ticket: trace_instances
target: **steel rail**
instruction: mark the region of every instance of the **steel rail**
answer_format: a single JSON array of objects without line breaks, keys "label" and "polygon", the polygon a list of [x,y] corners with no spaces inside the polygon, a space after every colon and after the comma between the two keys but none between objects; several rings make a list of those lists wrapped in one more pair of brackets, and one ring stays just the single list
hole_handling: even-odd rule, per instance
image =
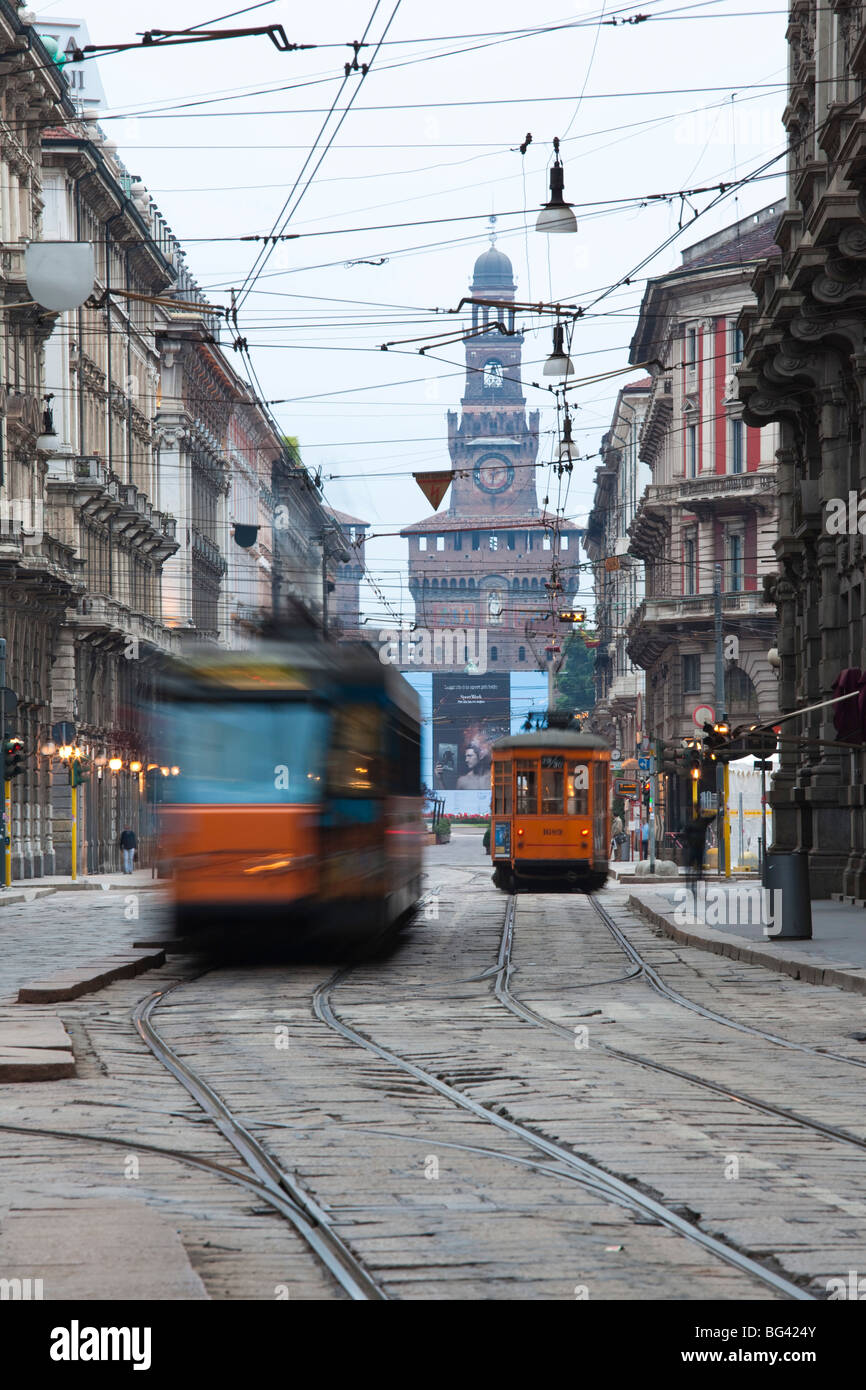
[{"label": "steel rail", "polygon": [[628,957],[639,967],[643,978],[661,996],[716,1023],[762,1039],[784,1048],[799,1051],[825,1059],[829,1059],[860,1068],[866,1067],[866,1061],[787,1039],[755,1026],[740,1022],[687,998],[669,986],[644,958],[594,895],[588,895],[590,903],[609,931]]},{"label": "steel rail", "polygon": [[[809,1129],[834,1140],[866,1149],[866,1139],[844,1129],[812,1119],[797,1112],[760,1099],[747,1093],[655,1060],[617,1048],[600,1040],[595,1045],[596,1049],[616,1058],[653,1071],[663,1073],[710,1091],[766,1114]],[[570,1040],[575,1036],[573,1030],[539,1013],[512,993],[510,986],[514,932],[516,917],[516,900],[512,895],[507,907],[496,970],[494,992],[499,1001],[514,1014],[535,1025],[545,1027]]]},{"label": "steel rail", "polygon": [[256,1176],[263,1195],[296,1229],[350,1298],[357,1301],[384,1300],[387,1295],[367,1268],[338,1235],[329,1217],[295,1179],[278,1165],[209,1084],[184,1062],[162,1037],[152,1021],[152,1015],[166,996],[179,986],[175,985],[169,990],[153,993],[135,1007],[132,1017],[137,1031],[156,1058],[189,1093]]},{"label": "steel rail", "polygon": [[730,1245],[708,1234],[636,1187],[567,1149],[473,1098],[406,1058],[381,1045],[352,1027],[336,1014],[331,997],[338,984],[349,975],[353,966],[343,966],[318,987],[312,997],[315,1016],[335,1032],[419,1081],[459,1107],[492,1124],[563,1164],[577,1174],[592,1191],[645,1216],[702,1248],[738,1270],[755,1278],[787,1297],[799,1301],[815,1301],[812,1294],[762,1265]]}]

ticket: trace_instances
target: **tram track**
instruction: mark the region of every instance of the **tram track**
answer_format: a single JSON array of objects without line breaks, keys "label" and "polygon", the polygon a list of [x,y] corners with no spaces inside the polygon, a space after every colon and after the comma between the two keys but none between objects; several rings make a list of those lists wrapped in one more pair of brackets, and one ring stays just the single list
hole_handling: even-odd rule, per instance
[{"label": "tram track", "polygon": [[387,1295],[372,1273],[341,1238],[327,1214],[290,1173],[281,1168],[220,1096],[196,1071],[183,1061],[162,1036],[153,1021],[153,1014],[168,995],[181,987],[182,982],[167,990],[153,993],[136,1005],[132,1017],[137,1032],[161,1065],[183,1086],[242,1159],[254,1176],[255,1182],[244,1182],[292,1225],[349,1298],[355,1301],[379,1301],[387,1299]]},{"label": "tram track", "polygon": [[318,986],[313,996],[314,1015],[335,1033],[413,1078],[460,1108],[489,1123],[551,1158],[596,1196],[600,1196],[644,1219],[664,1227],[730,1266],[756,1279],[782,1296],[799,1301],[814,1301],[814,1296],[805,1289],[728,1243],[708,1233],[634,1184],[625,1180],[506,1114],[503,1106],[497,1109],[474,1099],[445,1079],[381,1044],[348,1023],[338,1014],[333,999],[334,992],[350,975],[355,965],[340,967],[329,979]]},{"label": "tram track", "polygon": [[[817,1133],[822,1136],[866,1150],[866,1139],[838,1127],[816,1120],[784,1107],[762,1100],[736,1088],[683,1070],[640,1054],[634,1054],[597,1039],[595,1046],[600,1051],[619,1060],[659,1073],[665,1074],[763,1113]],[[517,902],[513,895],[508,900],[494,982],[494,995],[512,1013],[529,1023],[546,1028],[570,1040],[574,1037],[573,1030],[539,1013],[512,992],[510,985]],[[648,965],[629,941],[629,956],[638,964],[637,973],[624,978],[643,979],[645,970],[649,970],[658,982],[665,997],[674,997],[674,1003],[683,997],[672,991],[668,994],[667,987],[654,970]],[[714,1021],[721,1022],[724,1017],[695,1004],[697,1010]],[[826,1058],[834,1055],[817,1051],[816,1056]],[[616,928],[616,932],[627,942],[627,938]],[[590,899],[598,912],[600,906]],[[774,1036],[767,1034],[767,1038],[774,1041]],[[761,1032],[750,1028],[750,1032]]]},{"label": "tram track", "polygon": [[638,969],[640,977],[660,996],[711,1021],[739,1032],[758,1037],[777,1046],[861,1068],[866,1067],[866,1060],[819,1048],[782,1037],[766,1030],[719,1013],[681,994],[666,983],[658,973],[645,959],[594,895],[589,894],[588,899],[596,913],[619,946]]}]

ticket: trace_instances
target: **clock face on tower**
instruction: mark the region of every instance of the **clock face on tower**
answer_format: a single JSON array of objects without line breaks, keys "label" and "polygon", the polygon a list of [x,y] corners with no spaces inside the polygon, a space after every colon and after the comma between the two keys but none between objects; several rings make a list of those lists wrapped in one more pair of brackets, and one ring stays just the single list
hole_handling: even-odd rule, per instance
[{"label": "clock face on tower", "polygon": [[501,362],[495,359],[490,359],[484,364],[483,373],[484,371],[483,383],[485,387],[497,389],[501,388],[503,384],[503,366]]},{"label": "clock face on tower", "polygon": [[505,458],[493,455],[488,455],[474,468],[474,480],[477,486],[485,492],[493,494],[502,492],[510,486],[514,478],[514,468]]}]

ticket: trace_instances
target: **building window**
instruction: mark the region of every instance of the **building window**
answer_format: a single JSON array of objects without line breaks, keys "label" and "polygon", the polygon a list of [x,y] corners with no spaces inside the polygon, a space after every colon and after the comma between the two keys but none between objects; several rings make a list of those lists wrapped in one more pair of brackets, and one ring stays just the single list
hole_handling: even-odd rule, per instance
[{"label": "building window", "polygon": [[744,587],[743,552],[743,533],[736,531],[728,531],[726,538],[727,564],[727,583],[726,587],[728,592],[741,592]]},{"label": "building window", "polygon": [[480,549],[480,534],[477,532],[472,532],[472,548],[474,552]]},{"label": "building window", "polygon": [[524,646],[520,646],[518,650],[518,660],[523,663],[526,659],[526,650]]},{"label": "building window", "polygon": [[749,713],[758,713],[757,693],[753,683],[747,673],[737,666],[732,666],[725,674],[725,696],[726,708],[729,712],[732,708]]},{"label": "building window", "polygon": [[694,479],[697,475],[697,426],[692,424],[686,427],[686,454],[687,476]]},{"label": "building window", "polygon": [[698,592],[697,581],[697,537],[693,531],[685,535],[683,541],[683,592],[687,595],[694,595]]},{"label": "building window", "polygon": [[701,659],[699,653],[684,654],[682,658],[682,682],[683,694],[700,694],[700,671]]},{"label": "building window", "polygon": [[740,474],[744,471],[743,440],[744,427],[742,419],[731,419],[729,423],[730,439],[730,469],[733,474]]},{"label": "building window", "polygon": [[458,532],[454,534],[453,541],[454,550],[458,551],[462,550],[462,534]]},{"label": "building window", "polygon": [[736,322],[731,325],[731,356],[732,366],[736,366],[742,361],[744,352],[744,335],[741,329],[737,327]]},{"label": "building window", "polygon": [[696,369],[697,363],[697,328],[688,328],[686,335],[686,366],[689,373],[693,373]]},{"label": "building window", "polygon": [[503,606],[501,594],[499,590],[493,590],[489,596],[487,605],[488,617],[489,622],[494,625],[500,625],[502,621]]},{"label": "building window", "polygon": [[531,553],[532,547],[532,536],[531,532],[526,532],[526,551]]},{"label": "building window", "polygon": [[490,649],[490,659],[494,662],[498,660],[498,648],[496,645],[492,645]]},{"label": "building window", "polygon": [[418,545],[419,551],[427,551],[427,536],[421,536],[418,541]]},{"label": "building window", "polygon": [[551,539],[549,535],[545,534],[542,540],[542,549],[545,551],[549,551],[551,548]]},{"label": "building window", "polygon": [[445,550],[445,536],[437,536],[436,541],[436,548],[439,553]]},{"label": "building window", "polygon": [[563,551],[567,551],[569,548],[569,538],[567,534],[562,534],[560,544],[560,549]]},{"label": "building window", "polygon": [[506,538],[506,544],[509,551],[515,550],[516,546],[516,538],[514,532],[508,532]]},{"label": "building window", "polygon": [[494,533],[489,534],[489,551],[495,551],[498,549],[498,536]]}]

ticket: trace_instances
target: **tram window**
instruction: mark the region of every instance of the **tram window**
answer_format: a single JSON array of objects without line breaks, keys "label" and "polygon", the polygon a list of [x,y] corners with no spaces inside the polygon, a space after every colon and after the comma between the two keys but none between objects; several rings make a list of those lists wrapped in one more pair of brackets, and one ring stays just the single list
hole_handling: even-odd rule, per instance
[{"label": "tram window", "polygon": [[567,814],[587,815],[589,811],[589,767],[584,764],[571,764],[569,768],[567,787]]},{"label": "tram window", "polygon": [[563,769],[561,765],[557,768],[542,766],[541,775],[541,814],[546,815],[563,815]]},{"label": "tram window", "polygon": [[319,802],[324,789],[323,772],[328,728],[328,712],[300,702],[245,700],[213,701],[179,700],[167,704],[163,710],[166,763],[176,760],[181,769],[178,777],[166,779],[160,789],[165,800],[177,804],[236,805],[278,805]]},{"label": "tram window", "polygon": [[368,706],[345,706],[335,710],[331,743],[328,761],[328,787],[334,794],[346,796],[374,796],[384,794],[381,782],[381,715],[377,710]]},{"label": "tram window", "polygon": [[517,761],[516,766],[516,810],[518,814],[537,814],[538,810],[537,791],[537,764],[533,761]]},{"label": "tram window", "polygon": [[493,809],[495,815],[510,815],[512,808],[512,762],[494,762],[494,802]]}]

